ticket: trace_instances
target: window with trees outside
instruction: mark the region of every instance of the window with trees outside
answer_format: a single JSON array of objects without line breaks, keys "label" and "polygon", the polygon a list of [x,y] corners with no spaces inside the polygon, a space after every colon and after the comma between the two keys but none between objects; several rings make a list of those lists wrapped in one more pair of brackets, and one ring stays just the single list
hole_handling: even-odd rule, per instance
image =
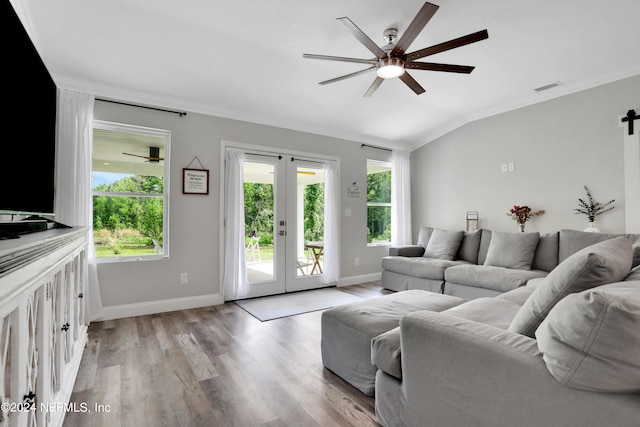
[{"label": "window with trees outside", "polygon": [[92,185],[93,193],[93,228],[96,259],[116,259],[133,257],[143,259],[159,259],[168,256],[167,244],[168,204],[168,173],[170,132],[166,131],[114,123],[94,121],[93,137]]},{"label": "window with trees outside", "polygon": [[392,171],[390,163],[372,160],[367,160],[367,241],[368,245],[388,245],[391,241],[391,175]]}]

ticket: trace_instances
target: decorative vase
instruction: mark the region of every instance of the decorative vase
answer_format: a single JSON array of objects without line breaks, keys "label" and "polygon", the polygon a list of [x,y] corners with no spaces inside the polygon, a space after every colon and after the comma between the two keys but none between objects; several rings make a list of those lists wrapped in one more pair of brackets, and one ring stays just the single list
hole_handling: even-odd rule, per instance
[{"label": "decorative vase", "polygon": [[587,232],[599,233],[600,231],[598,228],[594,227],[593,222],[590,222],[589,225],[584,231]]},{"label": "decorative vase", "polygon": [[525,231],[525,223],[520,223],[518,224],[519,230],[519,231],[524,233]]}]

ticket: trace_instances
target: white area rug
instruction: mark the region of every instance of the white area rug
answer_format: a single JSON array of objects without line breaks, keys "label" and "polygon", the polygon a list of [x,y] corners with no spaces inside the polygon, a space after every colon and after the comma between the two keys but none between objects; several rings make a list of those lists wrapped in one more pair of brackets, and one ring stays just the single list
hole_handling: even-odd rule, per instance
[{"label": "white area rug", "polygon": [[261,321],[265,321],[330,308],[339,305],[362,300],[364,298],[350,294],[331,288],[323,288],[314,290],[297,292],[279,295],[269,296],[235,301],[236,304]]}]

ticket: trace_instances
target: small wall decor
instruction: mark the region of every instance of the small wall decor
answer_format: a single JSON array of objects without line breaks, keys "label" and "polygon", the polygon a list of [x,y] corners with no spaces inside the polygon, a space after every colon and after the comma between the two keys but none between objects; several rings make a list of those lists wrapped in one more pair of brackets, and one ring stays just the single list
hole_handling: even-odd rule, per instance
[{"label": "small wall decor", "polygon": [[353,197],[355,198],[360,197],[360,190],[357,186],[356,182],[352,182],[354,183],[349,187],[347,189],[347,193],[348,197]]},{"label": "small wall decor", "polygon": [[[204,168],[197,156],[183,169],[183,194],[192,194],[209,195],[209,170]],[[196,161],[201,165],[199,169],[189,167]]]},{"label": "small wall decor", "polygon": [[466,216],[466,230],[469,231],[473,231],[478,230],[478,226],[479,218],[478,211],[467,211]]}]

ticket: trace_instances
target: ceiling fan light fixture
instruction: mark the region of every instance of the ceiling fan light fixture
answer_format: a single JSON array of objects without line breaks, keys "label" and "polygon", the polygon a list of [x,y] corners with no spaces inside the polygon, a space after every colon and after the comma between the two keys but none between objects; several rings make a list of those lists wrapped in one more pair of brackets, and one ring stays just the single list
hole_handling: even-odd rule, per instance
[{"label": "ceiling fan light fixture", "polygon": [[402,59],[395,57],[390,57],[382,59],[378,62],[377,70],[376,72],[378,76],[384,79],[389,79],[399,77],[404,74],[405,70],[404,66],[404,62]]}]

